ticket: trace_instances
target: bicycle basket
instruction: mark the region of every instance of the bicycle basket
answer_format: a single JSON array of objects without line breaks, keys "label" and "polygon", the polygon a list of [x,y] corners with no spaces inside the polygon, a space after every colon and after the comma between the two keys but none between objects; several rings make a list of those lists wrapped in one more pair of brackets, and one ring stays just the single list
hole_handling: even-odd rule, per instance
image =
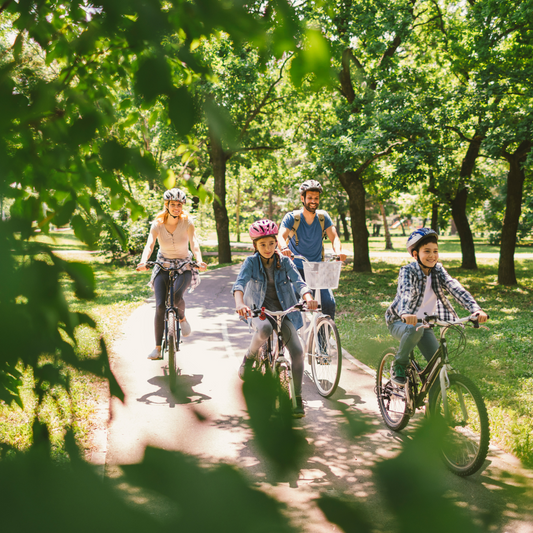
[{"label": "bicycle basket", "polygon": [[304,271],[306,284],[312,289],[335,289],[338,287],[342,263],[341,261],[337,261],[333,262],[303,262],[303,269]]}]

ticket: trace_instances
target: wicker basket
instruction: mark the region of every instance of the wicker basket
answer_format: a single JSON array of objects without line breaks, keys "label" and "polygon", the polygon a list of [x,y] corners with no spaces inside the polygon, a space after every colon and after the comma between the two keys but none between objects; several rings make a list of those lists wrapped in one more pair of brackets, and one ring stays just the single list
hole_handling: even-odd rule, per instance
[{"label": "wicker basket", "polygon": [[303,262],[303,269],[304,271],[306,284],[313,289],[335,289],[338,287],[342,263],[341,261],[337,261],[333,262]]}]

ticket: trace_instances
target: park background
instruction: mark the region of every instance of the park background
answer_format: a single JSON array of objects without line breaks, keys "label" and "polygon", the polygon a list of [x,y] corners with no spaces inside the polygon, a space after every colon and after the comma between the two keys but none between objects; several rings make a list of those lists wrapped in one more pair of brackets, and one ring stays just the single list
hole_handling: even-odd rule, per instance
[{"label": "park background", "polygon": [[[472,340],[457,365],[479,383],[490,410],[493,441],[531,465],[533,390],[531,315],[532,272],[528,255],[533,223],[531,197],[533,1],[376,1],[227,3],[223,2],[101,1],[97,3],[5,0],[0,6],[0,250],[2,257],[0,284],[2,354],[0,376],[2,455],[7,457],[51,439],[51,454],[56,461],[69,461],[68,435],[84,450],[90,449],[91,418],[98,394],[121,394],[109,370],[109,349],[125,316],[147,296],[146,289],[130,275],[165,190],[176,185],[186,189],[205,251],[217,254],[209,261],[221,265],[240,260],[248,224],[260,217],[279,221],[285,212],[299,207],[298,185],[306,178],[318,179],[326,189],[320,205],[331,213],[350,256],[337,295],[342,339],[350,353],[372,367],[390,342],[383,324],[383,311],[393,298],[398,268],[407,261],[401,222],[409,229],[424,224],[441,232],[441,252],[459,254],[444,261],[446,268],[466,286],[491,316],[491,329]],[[385,238],[371,237],[378,223]],[[101,249],[103,255],[80,253]]]}]

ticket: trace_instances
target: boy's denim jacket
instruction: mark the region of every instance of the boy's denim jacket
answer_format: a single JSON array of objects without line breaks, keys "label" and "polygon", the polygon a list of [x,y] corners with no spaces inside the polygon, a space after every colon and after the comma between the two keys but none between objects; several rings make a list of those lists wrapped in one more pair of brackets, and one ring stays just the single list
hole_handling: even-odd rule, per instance
[{"label": "boy's denim jacket", "polygon": [[[416,314],[422,304],[427,281],[427,277],[417,262],[413,262],[399,270],[397,293],[393,302],[386,311],[385,318],[387,325],[400,320],[402,314]],[[457,318],[457,314],[444,294],[444,290],[453,296],[455,300],[471,313],[482,310],[473,297],[458,281],[450,276],[441,264],[437,263],[432,271],[432,287],[437,297],[437,305],[436,314],[441,320],[452,321]]]},{"label": "boy's denim jacket", "polygon": [[[250,308],[256,307],[260,308],[264,301],[266,293],[267,277],[259,253],[255,253],[254,255],[247,257],[232,288],[232,295],[238,290],[244,293],[244,303]],[[274,267],[274,276],[277,296],[284,311],[298,302],[295,292],[301,296],[311,291],[302,279],[297,269],[291,259],[281,254],[280,259],[280,268]],[[300,312],[294,312],[287,315],[297,330],[304,326]]]}]

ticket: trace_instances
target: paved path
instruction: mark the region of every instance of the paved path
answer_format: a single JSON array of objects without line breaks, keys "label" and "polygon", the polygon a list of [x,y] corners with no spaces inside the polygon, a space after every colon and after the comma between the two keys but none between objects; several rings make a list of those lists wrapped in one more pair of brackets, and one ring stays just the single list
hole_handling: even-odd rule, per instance
[{"label": "paved path", "polygon": [[[320,494],[347,495],[356,498],[370,509],[377,531],[390,531],[389,517],[383,512],[383,503],[369,469],[378,461],[396,454],[403,439],[410,438],[408,430],[399,435],[388,431],[379,418],[374,392],[374,377],[351,357],[346,358],[339,389],[332,401],[318,396],[308,375],[303,379],[307,417],[297,422],[305,432],[309,449],[304,465],[296,476],[283,480],[276,479],[268,464],[254,446],[237,371],[250,338],[247,327],[236,318],[230,289],[240,266],[232,266],[205,273],[196,291],[186,296],[188,317],[194,333],[184,341],[179,357],[182,387],[177,397],[171,396],[167,383],[165,362],[145,359],[153,344],[153,301],[136,309],[127,323],[122,340],[114,347],[113,372],[127,395],[124,403],[111,399],[112,420],[100,459],[105,464],[108,474],[112,475],[114,466],[140,462],[147,445],[194,454],[210,465],[223,461],[238,465],[264,490],[287,504],[292,520],[307,533],[338,531],[324,517],[313,500]],[[482,471],[465,480],[446,472],[443,479],[450,498],[460,506],[466,507],[480,520],[488,521],[493,525],[485,530],[518,533],[533,533],[533,472],[521,468],[517,459],[496,449],[491,449],[489,459]],[[344,428],[342,410],[363,416],[370,424],[370,432],[359,438],[347,438]]]}]

